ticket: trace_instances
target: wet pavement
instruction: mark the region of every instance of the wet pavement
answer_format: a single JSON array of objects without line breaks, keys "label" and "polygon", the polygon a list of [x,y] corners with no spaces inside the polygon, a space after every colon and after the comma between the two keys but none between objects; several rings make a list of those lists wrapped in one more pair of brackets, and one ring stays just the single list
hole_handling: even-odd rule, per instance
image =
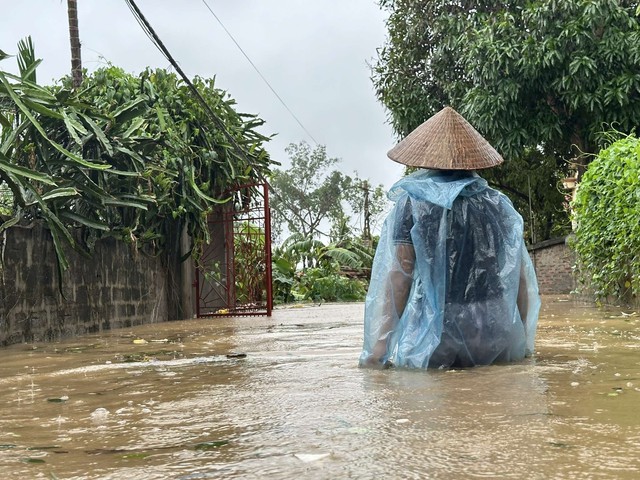
[{"label": "wet pavement", "polygon": [[516,479],[640,479],[640,315],[619,309],[602,310],[569,301],[566,297],[544,297],[534,358],[515,364],[446,371],[367,370],[356,367],[362,339],[363,304],[335,304],[274,310],[274,317],[215,318],[142,326],[50,344],[17,345],[0,350],[0,473],[1,479],[300,479],[376,478],[409,479],[511,478]]}]

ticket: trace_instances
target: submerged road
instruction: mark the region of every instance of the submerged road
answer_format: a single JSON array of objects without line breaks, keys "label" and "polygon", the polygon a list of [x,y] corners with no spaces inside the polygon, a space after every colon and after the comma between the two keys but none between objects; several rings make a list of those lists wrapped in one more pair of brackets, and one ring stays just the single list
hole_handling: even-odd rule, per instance
[{"label": "submerged road", "polygon": [[367,370],[356,367],[362,340],[363,304],[335,304],[276,309],[272,318],[260,317],[200,319],[130,328],[49,344],[16,345],[0,351],[0,478],[5,479],[343,479],[458,479],[462,478],[567,479],[640,479],[640,317],[635,313],[613,309],[606,311],[570,302],[566,297],[544,297],[534,358],[517,364],[444,371]]}]

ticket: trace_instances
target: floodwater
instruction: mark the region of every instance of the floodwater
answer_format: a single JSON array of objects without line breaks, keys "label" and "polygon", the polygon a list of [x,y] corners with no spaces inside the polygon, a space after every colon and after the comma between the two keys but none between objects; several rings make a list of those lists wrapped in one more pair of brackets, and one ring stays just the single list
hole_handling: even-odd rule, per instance
[{"label": "floodwater", "polygon": [[604,311],[556,297],[546,297],[541,315],[535,358],[516,364],[447,371],[368,370],[356,368],[361,342],[362,304],[337,304],[275,310],[273,318],[260,317],[204,319],[132,328],[57,343],[19,345],[0,350],[0,479],[345,479],[459,479],[463,478],[564,479],[640,479],[640,316],[614,308]]}]

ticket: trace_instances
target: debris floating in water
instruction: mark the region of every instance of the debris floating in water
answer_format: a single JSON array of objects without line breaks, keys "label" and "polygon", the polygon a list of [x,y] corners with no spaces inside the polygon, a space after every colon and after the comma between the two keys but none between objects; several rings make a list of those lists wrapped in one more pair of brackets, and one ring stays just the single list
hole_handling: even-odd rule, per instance
[{"label": "debris floating in water", "polygon": [[70,399],[69,398],[67,395],[59,397],[52,398],[48,398],[47,401],[53,403],[62,403]]},{"label": "debris floating in water", "polygon": [[218,441],[213,441],[203,442],[199,443],[194,446],[195,450],[209,450],[221,447],[222,446],[226,445],[230,442],[227,440],[222,440]]},{"label": "debris floating in water", "polygon": [[298,454],[294,454],[294,456],[303,462],[308,463],[320,460],[330,456],[330,453],[314,454],[296,453]]},{"label": "debris floating in water", "polygon": [[236,358],[246,358],[247,354],[245,353],[236,352],[232,352],[227,354],[226,353],[226,357],[231,359]]}]

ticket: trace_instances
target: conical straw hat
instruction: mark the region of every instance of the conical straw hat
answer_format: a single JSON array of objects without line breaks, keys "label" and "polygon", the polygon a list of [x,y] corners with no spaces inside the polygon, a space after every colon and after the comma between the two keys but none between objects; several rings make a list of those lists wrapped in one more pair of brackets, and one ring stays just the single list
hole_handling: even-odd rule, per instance
[{"label": "conical straw hat", "polygon": [[388,152],[388,157],[397,162],[414,167],[447,170],[472,170],[488,168],[501,164],[504,160],[497,151],[481,136],[479,132],[451,107],[446,107],[418,127]]}]

